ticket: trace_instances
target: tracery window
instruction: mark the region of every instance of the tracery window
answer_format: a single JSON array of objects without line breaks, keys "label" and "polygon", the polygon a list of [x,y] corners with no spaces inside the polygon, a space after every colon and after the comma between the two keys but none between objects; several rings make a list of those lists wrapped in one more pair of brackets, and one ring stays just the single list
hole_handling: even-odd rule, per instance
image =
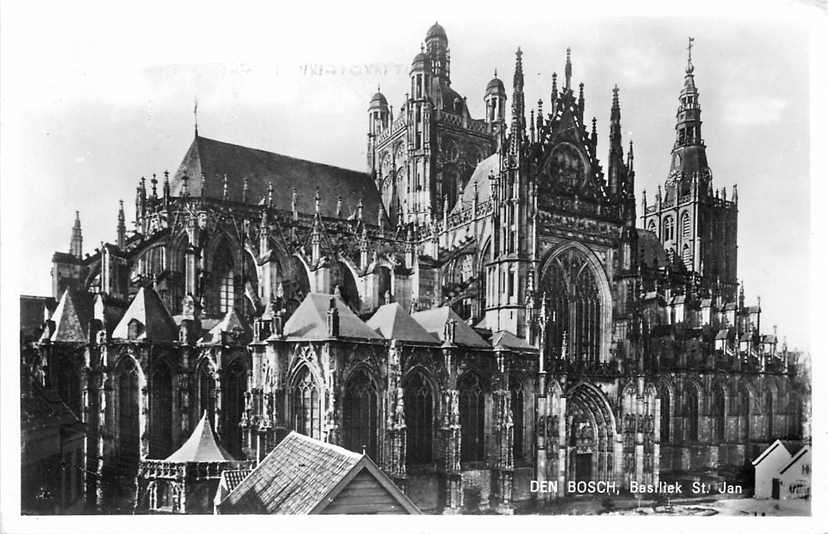
[{"label": "tracery window", "polygon": [[235,297],[234,278],[234,263],[231,251],[227,242],[223,241],[216,249],[212,269],[212,275],[216,285],[216,300],[215,309],[221,313],[225,313],[233,309]]},{"label": "tracery window", "polygon": [[663,389],[660,393],[660,442],[663,444],[670,442],[670,433],[671,411],[669,391],[667,389]]},{"label": "tracery window", "polygon": [[215,403],[215,381],[211,375],[207,365],[203,364],[199,366],[198,377],[199,418],[206,410],[208,420],[214,425]]},{"label": "tracery window", "polygon": [[712,408],[712,415],[714,419],[714,441],[719,442],[724,441],[725,437],[725,433],[726,417],[724,395],[721,389],[714,390]]},{"label": "tracery window", "polygon": [[359,452],[363,450],[373,459],[377,459],[377,395],[376,390],[369,376],[363,371],[359,371],[349,379],[345,392],[344,403],[344,444],[346,448]]},{"label": "tracery window", "polygon": [[484,420],[484,396],[479,377],[474,373],[465,373],[458,384],[460,405],[459,410],[461,429],[461,461],[485,461]]},{"label": "tracery window", "polygon": [[524,404],[523,385],[518,376],[510,377],[510,396],[511,394],[510,404],[512,412],[513,432],[513,460],[519,460],[525,458],[524,441]]},{"label": "tracery window", "polygon": [[663,241],[669,241],[674,239],[675,225],[673,217],[666,217],[663,222]]},{"label": "tracery window", "polygon": [[771,391],[769,391],[766,396],[765,409],[767,421],[767,435],[768,441],[774,437],[774,410],[773,395]]},{"label": "tracery window", "polygon": [[151,439],[150,444],[150,458],[164,458],[172,452],[172,392],[173,386],[169,368],[163,364],[159,364],[152,374],[150,408],[150,427]]},{"label": "tracery window", "polygon": [[222,427],[223,441],[229,452],[236,457],[241,457],[242,434],[239,425],[245,406],[245,392],[247,388],[247,374],[245,366],[237,359],[226,369],[222,389],[223,400],[222,405],[222,413],[224,420]]},{"label": "tracery window", "polygon": [[684,212],[681,219],[681,229],[682,235],[685,239],[689,239],[691,236],[691,228],[690,217],[688,213]]},{"label": "tracery window", "polygon": [[554,168],[555,178],[562,184],[569,187],[574,187],[578,186],[583,182],[585,174],[585,167],[583,159],[579,153],[573,146],[566,144],[562,144],[555,148],[552,157]]},{"label": "tracery window", "polygon": [[698,395],[696,389],[691,384],[686,389],[685,400],[686,434],[686,441],[698,441]]},{"label": "tracery window", "polygon": [[131,358],[125,357],[119,367],[118,380],[118,437],[120,461],[131,462],[137,462],[139,458],[140,437],[139,420],[139,395],[138,372]]},{"label": "tracery window", "polygon": [[308,368],[304,366],[295,378],[291,394],[292,399],[293,429],[300,433],[319,440],[321,436],[319,390]]},{"label": "tracery window", "polygon": [[551,310],[554,314],[555,320],[550,323],[548,341],[554,354],[560,354],[565,334],[567,339],[567,355],[571,358],[589,361],[596,361],[600,360],[602,307],[596,275],[584,254],[572,247],[552,259],[544,275],[544,289],[551,298]]},{"label": "tracery window", "polygon": [[407,464],[423,464],[432,462],[433,414],[433,399],[431,389],[421,372],[413,371],[406,379],[404,385],[404,407],[407,430]]}]

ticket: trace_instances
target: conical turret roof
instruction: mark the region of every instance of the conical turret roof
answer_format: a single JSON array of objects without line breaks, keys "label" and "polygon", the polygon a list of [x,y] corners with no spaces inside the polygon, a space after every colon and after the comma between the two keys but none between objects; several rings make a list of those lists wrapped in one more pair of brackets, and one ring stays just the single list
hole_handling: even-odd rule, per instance
[{"label": "conical turret roof", "polygon": [[180,463],[232,462],[236,460],[217,442],[215,434],[210,424],[206,410],[190,437],[180,448],[164,460],[165,462]]}]

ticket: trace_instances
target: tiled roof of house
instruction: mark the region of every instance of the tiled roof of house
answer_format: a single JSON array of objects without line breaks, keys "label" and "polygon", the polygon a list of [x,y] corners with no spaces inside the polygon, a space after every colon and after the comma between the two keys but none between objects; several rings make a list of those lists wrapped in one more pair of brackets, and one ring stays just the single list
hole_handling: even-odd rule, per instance
[{"label": "tiled roof of house", "polygon": [[[320,212],[323,216],[336,217],[338,197],[342,197],[341,218],[353,218],[361,199],[363,203],[363,213],[366,220],[376,223],[382,205],[379,193],[371,178],[367,173],[351,170],[197,136],[189,148],[176,173],[171,179],[171,190],[174,195],[180,195],[184,175],[189,176],[188,187],[190,195],[222,199],[224,175],[227,175],[229,200],[242,201],[243,184],[247,179],[248,189],[247,203],[257,204],[266,198],[269,182],[274,186],[273,202],[276,209],[291,210],[293,186],[297,191],[297,212],[311,214],[315,213],[315,198],[317,190],[321,192]],[[206,195],[202,195],[201,173],[206,176]]]},{"label": "tiled roof of house", "polygon": [[412,314],[412,318],[416,321],[427,331],[431,334],[437,337],[440,341],[445,342],[445,324],[450,319],[456,321],[455,338],[454,342],[456,345],[477,348],[490,348],[490,346],[477,332],[461,318],[448,306],[443,307],[417,312]]},{"label": "tiled roof of house", "polygon": [[276,514],[306,514],[312,511],[358,463],[363,455],[313,439],[291,431],[253,471],[222,503],[221,507],[232,507],[233,512]]},{"label": "tiled roof of house", "polygon": [[252,472],[252,469],[233,469],[222,471],[221,482],[229,493],[232,491]]},{"label": "tiled roof of house", "polygon": [[398,302],[382,305],[366,323],[368,327],[372,329],[387,339],[395,339],[406,343],[423,344],[438,344],[437,339],[427,331],[405,311]]},{"label": "tiled roof of house", "polygon": [[783,468],[779,472],[780,475],[785,473],[788,469],[799,462],[804,456],[810,452],[810,446],[806,445],[794,455],[789,463]]},{"label": "tiled roof of house", "polygon": [[176,463],[232,462],[236,460],[218,443],[214,432],[208,418],[206,410],[191,435],[181,447],[164,460],[165,462]]},{"label": "tiled roof of house", "polygon": [[226,513],[288,514],[306,514],[319,512],[332,502],[335,498],[358,473],[366,471],[409,513],[420,513],[411,501],[381,472],[367,455],[357,453],[291,431],[218,506],[219,510]]},{"label": "tiled roof of house", "polygon": [[129,339],[129,323],[136,319],[141,325],[142,330],[136,338],[141,340],[162,341],[169,341],[177,339],[178,335],[177,326],[158,295],[152,288],[142,287],[135,296],[112,334],[113,339]]},{"label": "tiled roof of house", "polygon": [[379,340],[384,339],[362,321],[340,298],[325,294],[317,293],[309,293],[285,324],[284,333],[287,340],[320,339],[328,339],[327,315],[332,298],[339,314],[339,337],[359,339]]}]

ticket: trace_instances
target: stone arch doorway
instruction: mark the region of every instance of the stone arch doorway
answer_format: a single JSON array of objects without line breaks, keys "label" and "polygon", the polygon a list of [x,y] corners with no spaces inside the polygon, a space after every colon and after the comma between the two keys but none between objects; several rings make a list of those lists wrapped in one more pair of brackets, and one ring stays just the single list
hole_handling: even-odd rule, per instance
[{"label": "stone arch doorway", "polygon": [[567,453],[567,481],[610,481],[615,479],[614,457],[616,437],[616,423],[611,407],[605,395],[593,385],[582,383],[573,388],[568,396],[566,407]]}]

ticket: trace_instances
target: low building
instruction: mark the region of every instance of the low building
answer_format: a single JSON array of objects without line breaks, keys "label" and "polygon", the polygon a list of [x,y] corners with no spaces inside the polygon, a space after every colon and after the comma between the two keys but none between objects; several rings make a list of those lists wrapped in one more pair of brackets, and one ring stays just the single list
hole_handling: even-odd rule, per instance
[{"label": "low building", "polygon": [[791,454],[781,440],[776,440],[759,456],[752,462],[755,472],[754,497],[759,498],[778,498],[778,496],[773,497],[774,481],[777,479],[779,471],[789,463],[791,459]]},{"label": "low building", "polygon": [[244,513],[264,514],[420,514],[419,510],[413,503],[376,465],[367,454],[354,452],[291,431],[253,471],[240,482],[216,507],[218,514]]},{"label": "low building", "polygon": [[811,445],[807,445],[795,454],[789,463],[779,471],[778,479],[778,498],[783,499],[787,499],[810,498],[811,480]]}]

